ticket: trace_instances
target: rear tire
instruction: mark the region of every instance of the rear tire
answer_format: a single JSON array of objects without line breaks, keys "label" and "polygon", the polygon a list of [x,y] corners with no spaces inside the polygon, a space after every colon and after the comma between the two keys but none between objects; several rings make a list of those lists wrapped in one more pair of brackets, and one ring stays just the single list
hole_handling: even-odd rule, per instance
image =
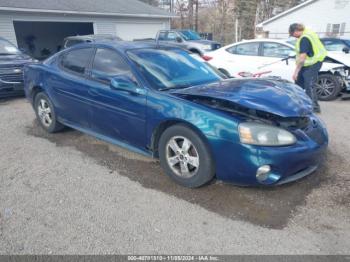
[{"label": "rear tire", "polygon": [[64,128],[64,125],[63,125],[57,121],[57,117],[55,112],[54,107],[51,101],[45,93],[41,92],[35,96],[35,99],[34,106],[37,118],[39,122],[43,129],[50,133],[58,132]]},{"label": "rear tire", "polygon": [[341,90],[341,84],[337,77],[337,76],[328,73],[326,74],[320,74],[318,77],[317,83],[315,87],[316,87],[316,90],[315,90],[319,100],[324,101],[329,101],[333,100],[337,98]]},{"label": "rear tire", "polygon": [[183,124],[177,124],[166,129],[161,136],[159,143],[159,156],[161,165],[167,175],[180,185],[191,188],[196,188],[204,185],[211,181],[215,174],[215,165],[208,146],[198,134],[190,128]]}]

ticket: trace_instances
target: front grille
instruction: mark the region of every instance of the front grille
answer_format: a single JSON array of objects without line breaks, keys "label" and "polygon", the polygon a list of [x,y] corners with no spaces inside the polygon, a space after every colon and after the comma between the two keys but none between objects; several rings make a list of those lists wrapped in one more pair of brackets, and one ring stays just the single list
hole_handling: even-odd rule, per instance
[{"label": "front grille", "polygon": [[22,67],[14,66],[10,66],[12,67],[0,68],[0,80],[7,82],[23,82],[23,78]]}]

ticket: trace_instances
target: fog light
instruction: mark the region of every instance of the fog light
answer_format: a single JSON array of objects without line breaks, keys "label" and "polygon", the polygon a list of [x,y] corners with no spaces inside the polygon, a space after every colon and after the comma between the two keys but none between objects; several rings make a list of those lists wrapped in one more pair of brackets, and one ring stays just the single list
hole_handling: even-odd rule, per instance
[{"label": "fog light", "polygon": [[269,177],[269,172],[271,171],[271,167],[269,165],[266,165],[259,167],[256,174],[256,178],[261,182],[262,182],[268,179]]}]

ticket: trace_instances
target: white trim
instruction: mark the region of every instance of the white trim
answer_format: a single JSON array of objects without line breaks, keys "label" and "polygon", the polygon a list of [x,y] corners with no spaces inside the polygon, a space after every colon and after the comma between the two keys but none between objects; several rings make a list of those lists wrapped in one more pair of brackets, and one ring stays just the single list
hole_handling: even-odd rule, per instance
[{"label": "white trim", "polygon": [[131,17],[148,18],[166,18],[177,17],[175,14],[163,15],[141,14],[136,14],[116,13],[107,13],[95,12],[77,11],[57,10],[52,10],[46,9],[48,10],[40,9],[16,8],[12,7],[11,7],[0,7],[0,11],[7,11],[26,12],[47,13],[62,14],[85,15],[107,16]]},{"label": "white trim", "polygon": [[262,27],[267,24],[273,21],[278,19],[283,16],[288,15],[290,13],[291,13],[312,3],[317,1],[319,0],[309,0],[307,1],[302,3],[281,13],[273,17],[258,24],[256,27]]}]

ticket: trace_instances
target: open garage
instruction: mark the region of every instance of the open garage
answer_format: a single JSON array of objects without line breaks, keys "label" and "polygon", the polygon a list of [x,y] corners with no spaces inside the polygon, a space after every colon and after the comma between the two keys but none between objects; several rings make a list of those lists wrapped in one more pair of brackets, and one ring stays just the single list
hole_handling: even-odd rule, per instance
[{"label": "open garage", "polygon": [[93,23],[64,22],[42,22],[20,21],[14,21],[14,30],[15,30],[18,47],[23,50],[30,54],[34,57],[38,59],[43,59],[58,51],[62,48],[63,43],[63,39],[68,36],[77,35],[85,35],[94,33]]},{"label": "open garage", "polygon": [[24,50],[30,55],[41,60],[57,52],[62,46],[64,38],[68,36],[92,34],[108,34],[118,36],[125,40],[130,40],[142,38],[154,38],[158,30],[169,29],[170,25],[170,19],[174,15],[166,11],[135,0],[105,0],[102,6],[99,1],[91,0],[72,0],[68,1],[48,0],[18,0],[14,1],[0,0],[0,28],[1,36]]}]

